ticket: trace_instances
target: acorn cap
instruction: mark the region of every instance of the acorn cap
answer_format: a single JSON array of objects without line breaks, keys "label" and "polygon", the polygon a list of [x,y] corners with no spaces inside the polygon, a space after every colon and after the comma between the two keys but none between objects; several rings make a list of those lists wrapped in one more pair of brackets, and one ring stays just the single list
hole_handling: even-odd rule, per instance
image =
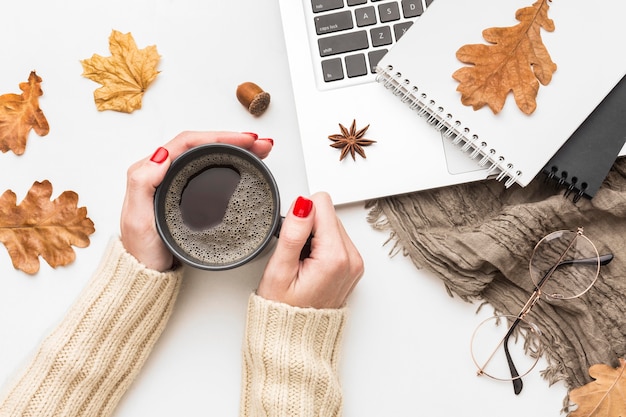
[{"label": "acorn cap", "polygon": [[255,116],[260,115],[266,110],[269,105],[270,101],[270,94],[266,92],[261,92],[255,96],[248,107],[249,112]]},{"label": "acorn cap", "polygon": [[236,95],[241,104],[245,106],[252,115],[257,116],[261,115],[267,108],[270,102],[270,94],[264,91],[257,85],[251,82],[247,82],[239,85],[237,88]]}]

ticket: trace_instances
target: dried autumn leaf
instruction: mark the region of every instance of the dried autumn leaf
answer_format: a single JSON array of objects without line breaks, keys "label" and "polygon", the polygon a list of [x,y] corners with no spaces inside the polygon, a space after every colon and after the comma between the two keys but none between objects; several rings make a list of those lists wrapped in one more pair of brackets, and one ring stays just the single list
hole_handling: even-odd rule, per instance
[{"label": "dried autumn leaf", "polygon": [[620,365],[616,368],[603,364],[598,364],[594,365],[589,368],[589,374],[595,380],[583,386],[572,390],[569,393],[570,400],[579,406],[577,409],[568,415],[574,417],[626,416],[626,360],[620,358]]},{"label": "dried autumn leaf", "polygon": [[472,106],[475,111],[487,104],[496,115],[503,109],[507,94],[512,91],[517,105],[522,112],[530,115],[536,108],[536,98],[539,88],[539,83],[545,85],[549,84],[556,69],[556,65],[552,60],[541,38],[541,29],[551,32],[555,29],[553,21],[548,18],[549,0],[539,0],[531,6],[519,9],[516,13],[516,18],[520,23],[511,27],[490,28],[483,31],[483,37],[490,45],[478,44],[464,45],[456,53],[458,59],[464,63],[472,66],[460,68],[453,74],[453,78],[459,82],[457,89],[462,95],[461,100],[464,105]]},{"label": "dried autumn leaf", "polygon": [[113,30],[109,38],[110,57],[105,57],[95,54],[90,58],[81,61],[84,70],[82,75],[103,85],[94,91],[94,100],[99,111],[112,110],[129,113],[141,108],[144,93],[159,73],[156,68],[160,59],[155,45],[139,50],[131,33],[123,34],[117,31]]},{"label": "dried autumn leaf", "polygon": [[89,235],[95,232],[94,224],[87,216],[87,211],[85,207],[77,208],[78,195],[71,191],[66,191],[53,201],[49,201],[52,194],[52,184],[48,181],[34,183],[21,203],[17,206],[15,193],[10,190],[5,191],[0,197],[0,241],[6,246],[15,268],[34,275],[40,268],[38,256],[42,256],[50,266],[55,267],[70,264],[75,258],[75,254],[71,246],[84,247],[89,245]]},{"label": "dried autumn leaf", "polygon": [[10,150],[19,155],[24,153],[28,136],[32,128],[39,136],[45,136],[49,131],[49,125],[47,120],[39,106],[39,97],[44,94],[40,85],[42,80],[33,70],[29,76],[27,82],[23,82],[18,85],[23,94],[4,94],[0,96],[0,150],[4,153]]}]

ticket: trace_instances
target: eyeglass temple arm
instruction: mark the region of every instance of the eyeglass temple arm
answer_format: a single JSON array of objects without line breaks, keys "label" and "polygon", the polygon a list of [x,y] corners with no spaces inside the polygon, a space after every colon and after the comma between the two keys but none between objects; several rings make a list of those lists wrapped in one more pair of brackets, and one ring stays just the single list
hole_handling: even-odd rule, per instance
[{"label": "eyeglass temple arm", "polygon": [[[509,351],[508,344],[510,337],[517,326],[521,322],[522,318],[530,309],[528,305],[527,305],[520,314],[511,326],[504,337],[504,346],[505,354],[510,371],[515,394],[519,394],[523,388],[523,383],[515,366]],[[564,260],[559,263],[540,280],[539,285],[540,287],[550,274],[550,272],[563,265],[577,264],[596,263],[598,258],[594,257],[589,258],[576,259],[568,260]],[[600,265],[606,265],[612,261],[614,257],[611,253],[599,256],[599,261]],[[539,294],[533,294],[533,298]]]},{"label": "eyeglass temple arm", "polygon": [[614,257],[614,254],[608,253],[610,254],[600,255],[597,259],[596,257],[585,258],[579,259],[565,260],[561,261],[557,266],[558,267],[565,265],[578,264],[595,263],[598,258],[600,265],[606,265],[611,262]]},{"label": "eyeglass temple arm", "polygon": [[516,395],[520,394],[523,388],[523,382],[513,362],[508,346],[509,339],[517,325],[521,322],[522,318],[518,317],[511,326],[505,336],[503,341],[505,354],[510,371],[512,379],[512,383],[514,388],[514,392]]},{"label": "eyeglass temple arm", "polygon": [[552,271],[564,265],[583,264],[592,264],[598,262],[602,266],[609,264],[613,259],[614,255],[610,253],[604,255],[600,255],[598,258],[594,257],[576,259],[564,260],[558,263],[558,264],[545,274],[543,278],[538,282],[537,286],[541,287],[546,279],[550,276]]},{"label": "eyeglass temple arm", "polygon": [[614,257],[614,255],[612,254],[604,254],[606,255],[602,255],[599,257],[600,261],[600,265],[606,265],[612,261]]}]

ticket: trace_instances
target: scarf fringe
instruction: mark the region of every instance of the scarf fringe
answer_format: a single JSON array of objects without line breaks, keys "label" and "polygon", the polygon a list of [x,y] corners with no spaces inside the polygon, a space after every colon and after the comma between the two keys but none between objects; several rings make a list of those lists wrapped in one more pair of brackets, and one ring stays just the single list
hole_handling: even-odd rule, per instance
[{"label": "scarf fringe", "polygon": [[377,204],[375,200],[373,200],[366,203],[365,208],[370,210],[366,218],[368,223],[376,230],[390,233],[387,239],[383,244],[384,247],[391,243],[392,245],[387,256],[394,258],[398,253],[402,253],[402,256],[408,256],[409,254],[400,243],[397,233],[393,229],[388,219],[384,213],[381,207]]}]

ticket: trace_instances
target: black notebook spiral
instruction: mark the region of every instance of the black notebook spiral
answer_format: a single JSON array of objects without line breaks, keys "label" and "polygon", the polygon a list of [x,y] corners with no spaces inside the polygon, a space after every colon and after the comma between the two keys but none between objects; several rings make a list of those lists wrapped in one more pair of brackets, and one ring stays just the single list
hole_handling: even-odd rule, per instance
[{"label": "black notebook spiral", "polygon": [[564,187],[566,196],[571,195],[575,203],[582,197],[592,198],[598,190],[623,146],[626,141],[626,75],[602,101],[556,153],[543,169],[548,181],[554,181],[556,185]]}]

